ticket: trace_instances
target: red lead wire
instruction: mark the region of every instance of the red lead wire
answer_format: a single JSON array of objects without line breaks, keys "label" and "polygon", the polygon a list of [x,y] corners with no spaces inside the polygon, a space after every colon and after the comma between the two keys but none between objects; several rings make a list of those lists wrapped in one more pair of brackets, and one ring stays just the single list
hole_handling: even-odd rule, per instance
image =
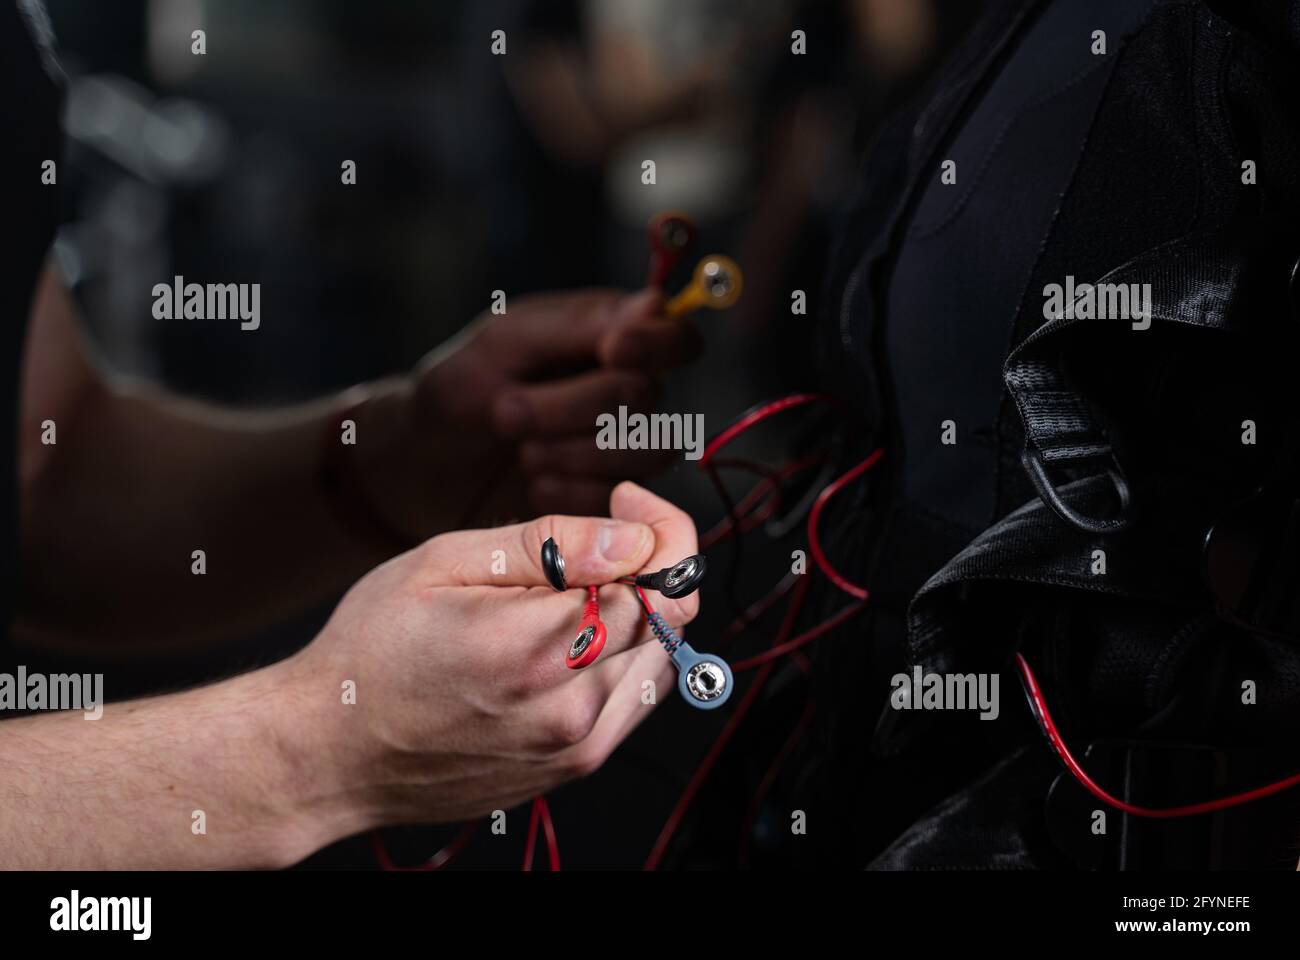
[{"label": "red lead wire", "polygon": [[560,865],[557,838],[547,802],[544,795],[537,795],[533,801],[530,813],[530,820],[526,842],[525,856],[522,867],[522,871],[531,871],[539,824],[543,828],[546,840],[550,870],[557,873],[560,869]]},{"label": "red lead wire", "polygon": [[835,586],[857,599],[864,601],[868,599],[869,594],[866,589],[847,580],[831,565],[821,546],[818,527],[821,514],[826,505],[842,488],[873,467],[884,454],[884,448],[877,448],[865,459],[826,487],[817,497],[808,515],[807,530],[810,551],[815,563]]},{"label": "red lead wire", "polygon": [[784,410],[813,403],[835,403],[834,398],[824,394],[803,393],[791,395],[763,405],[752,410],[730,425],[710,441],[705,447],[697,464],[700,468],[704,468],[717,452],[737,437],[757,424]]},{"label": "red lead wire", "polygon": [[[740,662],[742,668],[758,667],[755,678],[734,712],[694,773],[664,825],[644,865],[645,870],[652,871],[657,868],[697,792],[762,691],[780,656],[802,657],[798,649],[844,622],[865,608],[866,590],[851,583],[834,570],[821,548],[817,527],[821,513],[828,501],[845,486],[872,468],[883,455],[883,449],[877,449],[847,473],[822,491],[809,515],[808,529],[814,562],[837,586],[860,601],[794,639],[790,637],[803,605],[810,581],[802,576],[794,578],[792,598],[770,650]],[[789,396],[754,408],[706,444],[698,465],[706,469],[715,455],[730,442],[759,423],[787,409],[817,403],[838,402],[828,395],[807,393]],[[782,762],[807,726],[802,719],[764,779],[763,789],[768,788]],[[751,620],[771,604],[761,601],[742,616]],[[729,520],[739,533],[741,521],[733,507]],[[639,599],[648,612],[650,608],[644,593],[638,590]],[[785,591],[779,586],[773,593],[778,597]]]},{"label": "red lead wire", "polygon": [[1225,809],[1270,796],[1300,784],[1300,773],[1262,787],[1213,800],[1171,808],[1151,808],[1133,805],[1112,796],[1094,781],[1076,760],[1065,743],[1051,716],[1036,679],[1025,658],[1017,651],[1015,658],[1027,693],[1040,726],[1067,769],[1082,786],[1097,799],[1114,808],[1136,816],[1158,819],[1169,819],[1193,816]]}]

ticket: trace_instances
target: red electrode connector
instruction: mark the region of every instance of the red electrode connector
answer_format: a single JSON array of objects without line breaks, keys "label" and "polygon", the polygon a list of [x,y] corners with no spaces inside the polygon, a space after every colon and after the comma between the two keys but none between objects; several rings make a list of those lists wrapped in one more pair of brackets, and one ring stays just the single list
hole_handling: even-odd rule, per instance
[{"label": "red electrode connector", "polygon": [[650,249],[650,261],[647,274],[647,286],[662,288],[676,264],[684,257],[696,241],[697,230],[691,219],[680,213],[661,213],[652,218],[648,227],[648,238]]},{"label": "red electrode connector", "polygon": [[605,644],[607,633],[606,628],[599,616],[598,587],[594,586],[587,586],[588,596],[577,632],[566,656],[566,665],[572,669],[578,669],[588,665],[597,659]]}]

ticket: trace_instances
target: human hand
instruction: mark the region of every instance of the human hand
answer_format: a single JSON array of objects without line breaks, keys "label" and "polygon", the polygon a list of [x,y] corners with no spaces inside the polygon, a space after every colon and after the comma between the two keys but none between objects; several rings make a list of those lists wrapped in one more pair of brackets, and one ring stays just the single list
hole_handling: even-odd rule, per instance
[{"label": "human hand", "polygon": [[[657,697],[673,695],[673,671],[668,656],[651,637],[632,590],[617,583],[601,588],[601,615],[609,631],[601,659],[580,671],[569,670],[564,662],[585,598],[578,590],[556,593],[548,586],[540,565],[540,544],[552,536],[562,549],[571,585],[607,584],[618,577],[667,566],[697,551],[696,528],[684,512],[633,483],[617,486],[608,504],[612,520],[549,515],[522,525],[443,534],[373,570],[348,593],[318,637],[283,667],[308,710],[314,740],[325,745],[331,782],[316,788],[363,810],[368,825],[457,821],[514,806],[533,795],[594,771],[654,706],[643,701],[643,684],[653,681]],[[661,597],[655,607],[677,628],[694,618],[699,604],[694,595],[674,601]],[[354,680],[356,705],[340,704],[341,685]]]},{"label": "human hand", "polygon": [[[375,507],[386,514],[391,526],[423,536],[453,528],[474,517],[524,516],[535,512],[602,513],[617,481],[645,477],[665,464],[665,451],[599,450],[594,443],[597,416],[625,406],[631,411],[649,411],[657,398],[659,374],[690,359],[699,351],[699,335],[693,325],[659,316],[663,295],[650,288],[632,295],[606,290],[533,295],[511,301],[507,315],[485,314],[450,344],[425,359],[400,395],[364,407],[358,414],[360,449],[376,438],[362,453],[367,487]],[[496,495],[485,509],[489,485]]]}]

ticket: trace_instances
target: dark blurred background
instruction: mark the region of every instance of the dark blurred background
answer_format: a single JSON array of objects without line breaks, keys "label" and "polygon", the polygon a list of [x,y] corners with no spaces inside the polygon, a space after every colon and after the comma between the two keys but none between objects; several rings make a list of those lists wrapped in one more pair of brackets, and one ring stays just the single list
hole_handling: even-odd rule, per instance
[{"label": "dark blurred background", "polygon": [[[687,212],[701,228],[700,253],[728,253],[745,269],[746,293],[735,310],[699,317],[707,346],[702,360],[670,377],[662,408],[703,413],[710,435],[755,402],[816,384],[812,336],[830,234],[851,196],[861,153],[881,115],[918,87],[979,7],[959,0],[436,0],[279,0],[46,0],[67,71],[68,203],[55,251],[106,364],[189,393],[237,405],[292,402],[410,366],[487,307],[493,289],[518,293],[592,285],[638,286],[645,281],[647,220],[662,209]],[[688,777],[723,721],[667,701],[598,775],[551,798],[565,866],[639,866]],[[669,860],[674,866],[734,864],[735,832],[750,772],[744,751],[776,750],[789,725],[774,724],[775,746],[763,743],[761,710],[754,735],[713,776]],[[263,325],[255,338],[224,322],[153,320],[151,285],[175,274],[261,283]],[[305,643],[327,611],[319,611],[217,661],[177,668],[165,682],[184,682]],[[684,462],[654,485],[711,527],[723,510],[693,465]],[[482,831],[456,866],[518,866],[526,811],[513,814],[507,839]],[[747,547],[747,566],[760,593],[790,567],[788,543]],[[395,857],[413,863],[442,844],[449,828],[411,828],[391,838]],[[691,640],[704,647],[730,616],[714,575]],[[317,854],[307,866],[370,866],[368,846],[356,839]],[[808,315],[790,314],[794,289],[808,291]],[[640,163],[655,158],[658,184],[641,185]],[[490,54],[492,31],[506,30],[508,55]],[[207,55],[190,54],[193,29],[206,30]],[[807,55],[791,55],[793,29],[807,34]],[[339,182],[344,160],[357,162],[356,186]]]}]

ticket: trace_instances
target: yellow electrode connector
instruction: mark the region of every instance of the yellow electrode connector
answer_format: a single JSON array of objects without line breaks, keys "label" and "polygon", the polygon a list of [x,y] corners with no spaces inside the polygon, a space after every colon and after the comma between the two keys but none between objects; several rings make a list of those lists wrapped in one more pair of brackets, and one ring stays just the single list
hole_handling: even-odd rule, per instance
[{"label": "yellow electrode connector", "polygon": [[726,309],[735,304],[741,295],[743,284],[743,277],[739,266],[730,258],[720,255],[710,255],[699,262],[690,281],[665,307],[664,312],[670,318],[682,318],[704,307],[717,310]]}]

